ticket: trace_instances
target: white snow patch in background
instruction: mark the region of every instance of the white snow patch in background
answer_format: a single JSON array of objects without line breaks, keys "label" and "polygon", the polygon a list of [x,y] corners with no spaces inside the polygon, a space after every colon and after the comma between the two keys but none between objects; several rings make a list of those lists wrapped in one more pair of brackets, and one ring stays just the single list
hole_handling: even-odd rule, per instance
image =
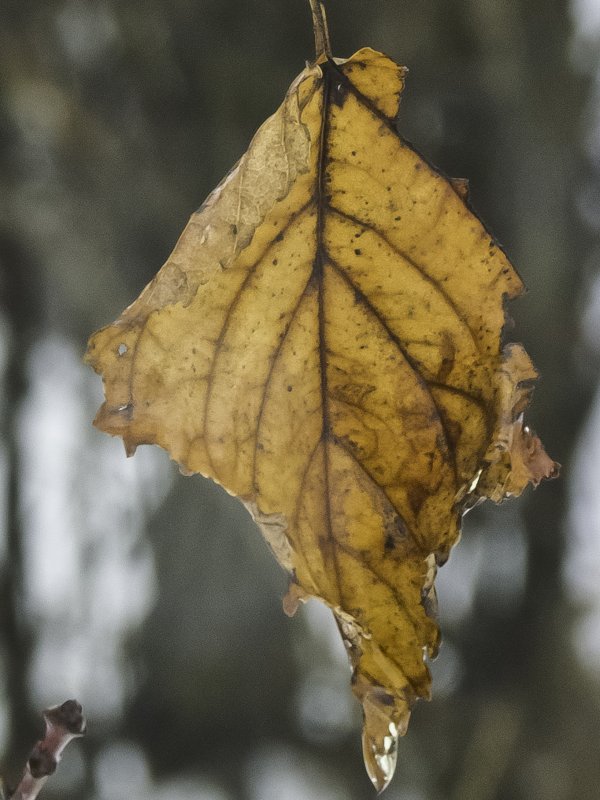
[{"label": "white snow patch in background", "polygon": [[564,569],[564,576],[567,590],[573,601],[583,610],[574,629],[574,643],[579,657],[584,665],[600,673],[600,494],[597,465],[600,461],[600,392],[594,402],[591,413],[581,435],[569,481],[569,523],[570,533]]},{"label": "white snow patch in background", "polygon": [[[0,438],[0,564],[5,560],[6,554],[8,515],[8,459],[5,445]],[[6,373],[9,350],[10,333],[8,324],[0,312],[0,419],[5,418],[6,410],[5,406],[6,390]]]},{"label": "white snow patch in background", "polygon": [[[569,475],[568,537],[563,573],[566,592],[582,611],[573,629],[573,642],[581,664],[600,678],[600,486],[598,478],[598,465],[600,461],[600,391],[598,391],[581,434]],[[571,5],[574,27],[572,58],[576,65],[583,63],[594,79],[585,135],[586,153],[595,170],[590,184],[578,201],[581,217],[597,232],[598,226],[595,212],[599,208],[598,191],[600,158],[600,0],[573,0]],[[591,283],[582,316],[583,320],[581,333],[584,345],[591,351],[600,353],[600,278],[597,273]],[[592,57],[585,62],[585,48],[592,48]]]},{"label": "white snow patch in background", "polygon": [[60,39],[66,54],[75,65],[82,67],[93,66],[106,59],[107,55],[119,40],[120,36],[120,30],[118,20],[107,2],[89,2],[89,0],[68,0],[56,17],[56,24]]},{"label": "white snow patch in background", "polygon": [[596,39],[600,37],[600,0],[572,0],[572,16],[574,24],[576,38],[588,39]]},{"label": "white snow patch in background", "polygon": [[153,791],[149,796],[148,800],[229,800],[229,795],[219,786],[211,781],[200,778],[191,778],[181,777],[168,781],[162,782]]},{"label": "white snow patch in background", "polygon": [[250,800],[349,800],[349,794],[319,762],[294,749],[273,746],[261,749],[249,761],[246,768],[247,782]]},{"label": "white snow patch in background", "polygon": [[334,668],[348,667],[348,655],[345,649],[333,612],[325,603],[313,598],[306,603],[300,605],[299,611],[306,622],[309,634],[315,641],[315,646],[322,651],[324,659],[330,662]]},{"label": "white snow patch in background", "polygon": [[150,795],[149,790],[151,783],[149,766],[142,750],[138,745],[125,741],[119,741],[101,750],[96,759],[94,767],[95,781],[98,787],[100,800],[146,800]]},{"label": "white snow patch in background", "polygon": [[22,504],[26,615],[38,623],[31,675],[34,700],[42,704],[55,701],[55,697],[77,696],[89,715],[100,718],[119,714],[128,690],[128,677],[123,665],[122,648],[124,637],[141,623],[154,603],[156,588],[152,550],[143,537],[147,514],[158,507],[168,488],[171,474],[166,456],[156,448],[141,448],[133,459],[125,459],[122,443],[94,430],[90,423],[98,403],[98,381],[83,364],[73,345],[60,337],[48,337],[33,347],[28,364],[30,390],[20,415],[19,433],[23,479]]},{"label": "white snow patch in background", "polygon": [[439,603],[439,609],[441,624],[443,628],[447,625],[456,625],[464,620],[471,614],[484,553],[484,547],[483,536],[479,535],[473,537],[465,538],[461,541],[451,551],[448,563],[438,570],[435,585]]},{"label": "white snow patch in background", "polygon": [[587,287],[587,304],[583,312],[581,325],[582,337],[586,347],[600,354],[600,273],[592,279],[590,286]]},{"label": "white snow patch in background", "polygon": [[[94,767],[95,782],[97,786],[97,800],[230,800],[229,796],[220,785],[202,776],[179,776],[153,784],[150,768],[143,750],[133,742],[121,740],[102,749],[96,757]],[[285,796],[281,794],[281,800],[286,800]]]}]

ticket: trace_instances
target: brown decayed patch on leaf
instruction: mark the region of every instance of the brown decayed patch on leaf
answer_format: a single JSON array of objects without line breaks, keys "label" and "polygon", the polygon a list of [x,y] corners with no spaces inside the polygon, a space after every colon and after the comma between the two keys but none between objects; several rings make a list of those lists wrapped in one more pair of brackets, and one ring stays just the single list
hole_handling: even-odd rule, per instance
[{"label": "brown decayed patch on leaf", "polygon": [[95,421],[102,430],[122,436],[130,453],[141,443],[159,443],[184,470],[209,476],[245,502],[292,580],[286,611],[292,612],[300,600],[315,596],[332,607],[353,666],[353,690],[364,706],[364,753],[369,774],[378,789],[386,786],[394,770],[397,735],[405,732],[414,700],[430,694],[430,677],[424,655],[435,655],[439,640],[433,583],[437,563],[443,563],[458,537],[461,512],[480,495],[500,499],[553,474],[556,467],[520,421],[536,374],[523,348],[514,345],[502,353],[503,302],[521,293],[522,285],[506,257],[466,205],[466,182],[445,180],[397,135],[394,122],[405,72],[384,55],[365,48],[345,62],[323,58],[306,69],[292,85],[279,111],[261,127],[243,158],[190,221],[165,267],[119,319],[91,337],[87,359],[104,378],[106,400]]}]

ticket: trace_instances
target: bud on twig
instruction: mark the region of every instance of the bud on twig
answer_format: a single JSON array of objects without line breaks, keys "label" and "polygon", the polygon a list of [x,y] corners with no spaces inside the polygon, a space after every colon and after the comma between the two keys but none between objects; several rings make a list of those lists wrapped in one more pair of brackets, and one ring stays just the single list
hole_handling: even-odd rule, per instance
[{"label": "bud on twig", "polygon": [[46,709],[43,714],[46,725],[45,737],[36,744],[31,753],[22,778],[15,791],[9,795],[8,800],[35,800],[50,775],[54,773],[66,746],[73,739],[81,736],[85,733],[86,723],[82,713],[82,706],[75,700],[68,700],[62,704]]}]

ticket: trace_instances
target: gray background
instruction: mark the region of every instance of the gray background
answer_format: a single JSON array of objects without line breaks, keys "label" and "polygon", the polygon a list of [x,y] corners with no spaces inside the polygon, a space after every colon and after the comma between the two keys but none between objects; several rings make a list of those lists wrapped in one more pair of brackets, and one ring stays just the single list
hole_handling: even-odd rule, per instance
[{"label": "gray background", "polygon": [[[180,476],[163,452],[145,447],[128,462],[120,445],[89,426],[101,397],[100,381],[80,363],[88,334],[117,316],[162,264],[191,213],[240,156],[255,129],[275,107],[314,49],[307,2],[293,0],[0,0],[0,748],[4,775],[15,778],[40,730],[39,709],[72,696],[80,698],[89,716],[89,736],[71,747],[44,797],[109,800],[363,800],[375,796],[361,764],[359,710],[349,691],[346,658],[326,614],[310,604],[291,621],[280,611],[285,578],[241,507],[210,483]],[[600,783],[600,503],[597,498],[600,414],[595,398],[600,347],[598,260],[600,134],[597,78],[600,7],[594,0],[509,0],[328,0],[333,50],[341,57],[369,44],[411,68],[398,129],[447,174],[471,179],[472,203],[511,256],[530,292],[512,305],[513,338],[524,342],[543,375],[528,420],[564,467],[564,477],[502,507],[487,505],[468,516],[462,541],[439,577],[444,646],[434,668],[434,701],[417,705],[408,736],[401,742],[397,774],[386,796],[390,800],[596,800]]]}]

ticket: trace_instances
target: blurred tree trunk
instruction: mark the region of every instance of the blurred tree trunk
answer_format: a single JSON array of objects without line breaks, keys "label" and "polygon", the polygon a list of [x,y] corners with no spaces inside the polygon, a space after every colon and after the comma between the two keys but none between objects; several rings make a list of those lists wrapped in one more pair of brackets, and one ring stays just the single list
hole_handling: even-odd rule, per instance
[{"label": "blurred tree trunk", "polygon": [[1,429],[0,434],[5,446],[7,498],[6,548],[0,570],[0,636],[6,693],[5,708],[9,720],[7,749],[4,754],[2,774],[10,785],[15,785],[22,772],[40,726],[40,718],[31,713],[27,680],[31,647],[30,628],[24,612],[23,559],[21,516],[19,424],[19,415],[21,404],[27,393],[27,355],[33,339],[39,332],[42,310],[36,282],[36,270],[21,247],[6,232],[0,230],[0,305],[7,327],[8,352],[5,374],[5,394],[2,400]]},{"label": "blurred tree trunk", "polygon": [[[487,128],[488,143],[474,142],[475,154],[489,151],[495,154],[494,165],[480,161],[476,173],[489,171],[485,197],[480,197],[485,216],[505,218],[507,225],[503,231],[493,226],[524,278],[530,293],[508,309],[518,324],[508,335],[524,341],[542,376],[527,422],[539,430],[549,452],[564,464],[563,479],[528,493],[524,504],[528,545],[528,572],[522,604],[504,618],[485,617],[465,636],[463,653],[469,667],[465,688],[478,708],[466,716],[465,747],[456,762],[454,798],[462,800],[526,800],[575,796],[575,785],[565,785],[570,759],[582,745],[588,752],[589,777],[584,790],[578,780],[577,797],[595,797],[600,773],[596,765],[594,736],[576,735],[576,725],[594,730],[597,705],[578,702],[578,686],[584,678],[573,660],[569,609],[564,594],[561,571],[565,548],[568,471],[577,434],[589,408],[590,395],[576,369],[577,326],[573,314],[582,290],[582,262],[591,242],[574,216],[575,190],[580,185],[583,166],[577,155],[587,83],[573,72],[568,61],[570,32],[569,4],[563,1],[499,4],[491,0],[474,0],[461,6],[479,50],[478,72],[481,88],[491,95],[493,125]],[[505,746],[504,763],[497,764],[497,755]],[[547,774],[538,774],[543,763]],[[495,208],[501,198],[505,207]]]}]

